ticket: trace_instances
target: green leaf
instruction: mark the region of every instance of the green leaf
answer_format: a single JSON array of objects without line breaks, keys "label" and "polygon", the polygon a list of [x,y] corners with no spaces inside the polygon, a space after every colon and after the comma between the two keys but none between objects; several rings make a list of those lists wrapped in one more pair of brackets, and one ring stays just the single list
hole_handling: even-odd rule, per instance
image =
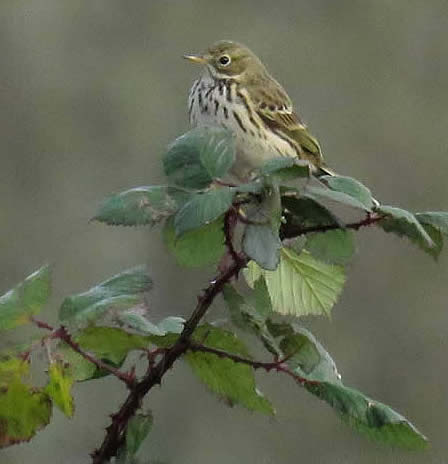
[{"label": "green leaf", "polygon": [[48,424],[51,418],[52,406],[51,400],[45,392],[28,386],[18,381],[13,381],[0,389],[0,447],[4,447],[30,440],[37,432]]},{"label": "green leaf", "polygon": [[151,430],[153,425],[153,415],[149,412],[141,415],[141,413],[137,414],[130,419],[128,426],[126,430],[126,453],[130,456],[135,456],[137,453],[141,445]]},{"label": "green leaf", "polygon": [[344,193],[357,200],[364,206],[366,210],[370,211],[374,205],[374,204],[370,190],[360,182],[350,177],[342,176],[324,176],[319,179],[325,182],[332,190]]},{"label": "green leaf", "polygon": [[272,308],[270,299],[264,278],[262,277],[255,282],[254,289],[250,295],[245,298],[238,293],[232,285],[226,285],[223,290],[223,296],[230,314],[232,323],[237,327],[258,337],[269,352],[278,357],[281,353],[277,343],[266,326],[266,318],[272,312]]},{"label": "green leaf", "polygon": [[73,399],[71,392],[72,387],[75,380],[71,372],[70,366],[58,360],[50,364],[48,373],[49,377],[49,381],[44,391],[51,397],[53,401],[64,414],[68,417],[72,417],[74,412],[74,406]]},{"label": "green leaf", "polygon": [[299,178],[310,177],[310,164],[306,161],[300,160],[293,158],[283,157],[279,157],[268,160],[260,169],[260,174],[264,176],[272,176],[279,182],[287,182]]},{"label": "green leaf", "polygon": [[424,449],[427,445],[427,440],[413,425],[402,416],[387,406],[369,398],[358,391],[344,386],[338,373],[334,362],[328,353],[308,330],[293,325],[268,322],[268,326],[273,336],[282,337],[280,344],[284,355],[288,357],[287,363],[292,372],[300,377],[304,386],[307,390],[333,407],[340,417],[356,430],[377,441],[409,449]]},{"label": "green leaf", "polygon": [[159,347],[163,348],[167,348],[173,345],[178,339],[184,328],[185,320],[181,317],[171,316],[164,319],[157,324],[158,328],[165,334],[161,336],[155,335],[148,335],[148,340],[153,344]]},{"label": "green leaf", "polygon": [[387,444],[413,450],[425,449],[428,445],[427,438],[423,435],[404,417],[388,406],[372,399],[354,389],[328,382],[306,384],[306,389],[332,406],[344,421],[355,429],[373,440]]},{"label": "green leaf", "polygon": [[430,237],[433,242],[433,246],[431,247],[422,244],[421,247],[436,260],[439,256],[443,248],[444,242],[444,237],[441,231],[437,228],[429,224],[421,223],[424,229]]},{"label": "green leaf", "polygon": [[176,215],[174,221],[174,225],[177,237],[186,232],[200,227],[209,224],[217,219],[231,207],[235,192],[231,189],[227,187],[221,187],[221,188],[210,190],[204,193],[199,193],[193,196],[191,200],[185,204],[181,210]]},{"label": "green leaf", "polygon": [[146,310],[143,311],[138,307],[122,312],[117,315],[119,322],[128,328],[147,334],[151,334],[159,336],[165,335],[165,332],[162,330],[155,324],[148,320],[145,316]]},{"label": "green leaf", "polygon": [[280,263],[276,271],[265,271],[251,260],[244,274],[249,285],[253,287],[254,283],[262,274],[265,278],[272,302],[273,310],[278,313],[299,316],[310,314],[319,315],[324,314],[329,315],[332,308],[342,290],[345,280],[344,268],[339,266],[326,264],[316,260],[305,250],[298,254],[288,248],[282,248]]},{"label": "green leaf", "polygon": [[254,181],[247,183],[240,184],[232,188],[237,192],[240,193],[252,193],[257,194],[262,192],[265,186],[263,181],[260,179],[255,179]]},{"label": "green leaf", "polygon": [[270,159],[260,167],[260,173],[263,175],[269,175],[279,170],[294,166],[295,162],[294,158],[290,157],[277,157]]},{"label": "green leaf", "polygon": [[49,266],[44,266],[29,276],[22,282],[2,296],[0,296],[0,330],[11,329],[29,322],[31,317],[39,312],[47,302],[49,298],[51,290],[51,275]]},{"label": "green leaf", "polygon": [[235,154],[234,142],[230,133],[225,129],[214,127],[199,127],[190,131],[178,138],[172,143],[163,159],[165,174],[177,185],[189,188],[202,189],[210,185],[214,177],[220,177],[226,174],[226,173],[233,163]]},{"label": "green leaf", "polygon": [[212,178],[220,178],[225,176],[234,163],[236,150],[235,145],[235,135],[229,130],[217,127],[204,127],[195,129],[202,134],[200,149],[200,161]]},{"label": "green leaf", "polygon": [[278,186],[274,181],[265,191],[263,196],[256,203],[249,204],[246,208],[244,212],[249,222],[245,229],[242,242],[243,251],[263,268],[271,270],[275,270],[279,261],[279,253],[282,246],[279,236],[279,230],[281,222],[282,212],[281,198]]},{"label": "green leaf", "polygon": [[245,298],[237,292],[235,288],[232,285],[228,284],[224,286],[222,293],[224,300],[227,305],[232,323],[239,328],[247,331],[251,331],[254,318],[257,322],[258,320],[257,315],[253,308],[247,304]]},{"label": "green leaf", "polygon": [[94,364],[87,360],[81,355],[73,350],[70,346],[63,342],[58,345],[56,350],[53,354],[56,359],[62,361],[70,366],[71,373],[73,380],[79,382],[102,377],[109,375],[109,372],[98,369]]},{"label": "green leaf", "polygon": [[148,275],[145,266],[140,266],[125,271],[116,275],[85,292],[68,297],[64,300],[60,309],[59,316],[61,322],[67,323],[69,322],[79,324],[90,322],[100,317],[107,311],[113,309],[117,309],[122,310],[136,305],[142,302],[143,297],[143,293],[149,291],[152,287],[152,281]]},{"label": "green leaf", "polygon": [[353,231],[346,229],[337,229],[335,230],[330,230],[323,233],[314,233],[308,235],[306,243],[306,249],[316,258],[327,263],[344,265],[350,262],[355,252],[354,234]]},{"label": "green leaf", "polygon": [[150,342],[150,338],[146,336],[131,334],[120,329],[109,327],[89,327],[81,331],[73,338],[83,349],[94,354],[97,358],[111,363],[116,366],[120,366],[124,361],[128,353],[133,350],[146,349]]},{"label": "green leaf", "polygon": [[[209,353],[188,351],[185,358],[195,374],[206,384],[211,391],[226,399],[231,404],[240,404],[250,410],[274,415],[274,410],[271,404],[256,388],[253,370],[250,366],[240,363]],[[248,357],[247,349],[233,333],[206,324],[199,327],[195,332],[193,337],[194,341],[209,347]]]},{"label": "green leaf", "polygon": [[384,231],[394,233],[401,237],[401,236],[405,236],[418,245],[425,251],[435,246],[433,241],[426,231],[414,215],[410,212],[396,207],[381,205],[376,210],[378,213],[386,215],[386,218],[378,222],[378,224]]},{"label": "green leaf", "polygon": [[117,194],[109,196],[100,207],[93,219],[111,225],[137,226],[142,225],[148,225],[153,226],[176,212],[181,205],[188,199],[191,193],[173,187],[165,186],[147,186],[134,188]]},{"label": "green leaf", "polygon": [[434,227],[440,231],[443,235],[448,235],[448,212],[425,212],[423,213],[417,213],[415,216],[420,223],[423,224],[430,225]]},{"label": "green leaf", "polygon": [[[274,174],[275,178],[280,182],[286,182],[301,178],[310,177],[310,168],[308,164],[302,165],[297,165],[296,165],[282,169],[277,170]],[[300,160],[296,161],[300,163]]]},{"label": "green leaf", "polygon": [[260,219],[267,219],[273,231],[278,235],[282,220],[282,209],[280,189],[277,181],[275,180],[270,185],[269,189],[264,192],[264,197],[261,204],[253,216],[249,216],[249,220],[255,219],[255,222]]},{"label": "green leaf", "polygon": [[338,219],[333,213],[313,199],[305,197],[295,198],[297,197],[282,196],[282,203],[288,215],[288,223],[290,219],[293,224],[301,225],[305,227],[327,225],[336,225],[343,226]]},{"label": "green leaf", "polygon": [[309,337],[301,333],[297,333],[288,336],[283,339],[280,345],[280,348],[287,357],[291,356],[287,362],[291,364],[296,364],[296,370],[300,369],[300,371],[306,374],[312,373],[315,370],[316,366],[320,364],[321,358],[319,353],[314,344],[310,343]]},{"label": "green leaf", "polygon": [[303,195],[305,198],[309,198],[317,202],[321,202],[323,200],[327,200],[333,202],[340,203],[340,204],[365,211],[370,211],[371,209],[366,207],[364,203],[357,198],[350,195],[346,193],[334,190],[320,186],[312,185],[308,185],[304,190]]},{"label": "green leaf", "polygon": [[274,270],[277,268],[280,258],[280,252],[282,245],[279,236],[275,233],[270,225],[254,225],[250,224],[246,226],[242,243],[243,251],[261,267],[267,270]]},{"label": "green leaf", "polygon": [[280,346],[283,356],[287,358],[287,362],[294,373],[309,381],[329,381],[337,384],[341,384],[341,377],[337,371],[336,365],[330,355],[309,331],[295,324],[281,323],[275,323],[269,320],[267,324],[268,329],[274,337],[281,337]]},{"label": "green leaf", "polygon": [[163,231],[164,241],[167,247],[174,255],[179,265],[186,267],[201,267],[217,263],[225,251],[224,241],[223,222],[221,218],[201,227],[197,229],[191,230],[176,238],[173,218],[170,218],[165,224]]},{"label": "green leaf", "polygon": [[264,278],[260,278],[254,282],[253,291],[248,297],[248,302],[254,307],[255,311],[264,319],[265,319],[273,313],[272,304],[268,289]]},{"label": "green leaf", "polygon": [[179,335],[175,333],[167,333],[165,336],[148,335],[148,338],[150,342],[158,347],[163,348],[168,348],[175,344],[179,337]]},{"label": "green leaf", "polygon": [[249,290],[251,292],[245,297],[241,296],[232,285],[228,284],[223,288],[223,295],[235,325],[241,328],[247,328],[247,319],[241,326],[239,322],[241,314],[247,313],[251,318],[256,320],[257,323],[260,322],[264,323],[268,316],[272,315],[272,306],[270,297],[264,277],[260,277],[254,284],[254,288]]},{"label": "green leaf", "polygon": [[[78,332],[73,338],[75,342],[79,344],[81,348],[94,356],[98,359],[115,367],[120,367],[125,360],[129,352],[134,350],[145,349],[149,346],[152,341],[151,336],[146,336],[128,333],[121,329],[109,327],[94,327],[92,326]],[[109,375],[109,371],[98,368],[64,343],[60,343],[54,355],[56,359],[60,359],[69,364],[71,369],[71,373],[75,381],[83,381],[100,378]]]},{"label": "green leaf", "polygon": [[176,334],[180,334],[183,330],[185,322],[184,318],[176,316],[169,316],[158,323],[158,328],[166,334],[171,333]]},{"label": "green leaf", "polygon": [[444,242],[443,236],[448,236],[448,213],[444,212],[425,212],[415,214],[416,217],[433,241],[435,246],[431,248],[425,247],[424,249],[435,258],[439,256],[443,248]]},{"label": "green leaf", "polygon": [[136,330],[145,334],[149,334],[159,336],[163,336],[169,333],[179,333],[182,331],[185,320],[180,317],[170,317],[166,318],[157,324],[152,323],[147,317],[147,308],[143,307],[141,308],[137,307],[119,314],[118,316],[118,320],[127,327]]},{"label": "green leaf", "polygon": [[310,171],[309,162],[288,157],[278,157],[269,160],[261,167],[260,172],[263,175],[273,175],[277,176],[284,181],[299,177],[309,177]]}]

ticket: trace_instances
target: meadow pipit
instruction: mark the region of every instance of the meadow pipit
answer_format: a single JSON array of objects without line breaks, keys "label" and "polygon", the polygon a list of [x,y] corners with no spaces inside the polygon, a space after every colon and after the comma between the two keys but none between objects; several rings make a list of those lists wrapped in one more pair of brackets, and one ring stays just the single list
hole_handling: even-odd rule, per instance
[{"label": "meadow pipit", "polygon": [[283,88],[268,72],[256,55],[243,45],[230,41],[219,41],[210,47],[205,53],[198,55],[184,55],[188,60],[204,65],[204,70],[200,78],[194,82],[189,94],[188,108],[191,126],[221,126],[229,129],[235,134],[237,154],[236,161],[231,171],[234,176],[243,181],[247,181],[253,172],[268,160],[277,157],[296,157],[303,160],[308,160],[313,172],[333,174],[325,165],[318,141],[311,135],[306,126],[294,110],[291,100]]}]

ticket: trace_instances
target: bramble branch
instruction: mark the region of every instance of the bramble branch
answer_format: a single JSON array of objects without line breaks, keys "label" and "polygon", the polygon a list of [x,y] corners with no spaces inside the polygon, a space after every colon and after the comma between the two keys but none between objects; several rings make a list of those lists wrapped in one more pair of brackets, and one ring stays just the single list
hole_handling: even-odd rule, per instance
[{"label": "bramble branch", "polygon": [[32,318],[32,322],[39,328],[48,330],[52,332],[50,337],[54,339],[59,339],[63,341],[68,345],[76,352],[100,369],[106,370],[107,371],[125,383],[130,388],[135,384],[135,376],[131,373],[125,373],[94,357],[93,355],[82,349],[78,343],[74,341],[67,329],[63,326],[56,328],[43,321]]},{"label": "bramble branch", "polygon": [[[301,385],[319,384],[317,382],[308,380],[289,370],[287,365],[283,362],[262,363],[217,350],[193,344],[190,339],[201,320],[204,316],[218,294],[220,294],[224,286],[234,278],[247,264],[248,258],[235,250],[232,241],[232,235],[235,219],[231,213],[226,213],[224,224],[225,242],[229,253],[233,261],[227,268],[222,270],[217,278],[211,281],[209,285],[198,298],[197,306],[185,324],[182,332],[175,344],[164,352],[162,358],[154,366],[150,367],[144,377],[133,386],[127,398],[117,413],[112,415],[112,422],[106,429],[106,435],[100,448],[92,453],[93,464],[103,464],[109,461],[118,451],[124,442],[125,432],[129,421],[141,406],[143,398],[155,385],[159,385],[164,375],[181,356],[189,349],[206,350],[219,356],[225,356],[237,362],[245,363],[255,368],[262,368],[268,371],[273,370],[284,373],[292,378]],[[323,232],[330,230],[342,228],[338,225],[325,225],[305,228],[292,226],[282,231],[282,239],[294,237],[313,232]],[[374,214],[368,214],[366,218],[358,222],[347,224],[345,228],[356,229],[374,224],[384,217]]]},{"label": "bramble branch", "polygon": [[304,227],[299,225],[287,224],[281,227],[280,234],[280,239],[288,239],[311,233],[319,232],[323,232],[340,229],[349,229],[358,230],[363,227],[367,227],[375,224],[385,218],[385,216],[377,213],[368,213],[366,217],[363,220],[343,225],[335,224],[323,225]]},{"label": "bramble branch", "polygon": [[292,378],[301,385],[306,385],[317,384],[320,382],[309,380],[291,371],[286,364],[287,359],[283,359],[271,362],[260,362],[218,349],[199,344],[192,342],[189,343],[188,349],[195,352],[201,352],[213,354],[221,358],[229,359],[237,363],[245,364],[250,366],[254,369],[262,369],[268,372],[275,371],[284,373]]},{"label": "bramble branch", "polygon": [[233,242],[233,232],[238,220],[238,213],[234,208],[230,208],[227,212],[224,217],[224,227],[223,227],[225,239],[225,244],[227,248],[229,254],[236,264],[240,259],[239,253],[235,250]]},{"label": "bramble branch", "polygon": [[198,298],[197,306],[185,324],[182,332],[175,344],[165,352],[162,358],[153,368],[148,371],[141,381],[137,382],[132,388],[127,398],[117,413],[112,415],[112,421],[106,430],[106,435],[100,448],[92,453],[93,464],[102,464],[108,462],[111,457],[115,456],[124,442],[126,429],[129,421],[141,406],[143,398],[155,385],[159,385],[165,373],[171,368],[175,361],[183,355],[188,348],[190,339],[194,331],[216,297],[222,290],[225,284],[238,274],[241,269],[247,264],[247,258],[233,263],[213,281],[209,285]]}]

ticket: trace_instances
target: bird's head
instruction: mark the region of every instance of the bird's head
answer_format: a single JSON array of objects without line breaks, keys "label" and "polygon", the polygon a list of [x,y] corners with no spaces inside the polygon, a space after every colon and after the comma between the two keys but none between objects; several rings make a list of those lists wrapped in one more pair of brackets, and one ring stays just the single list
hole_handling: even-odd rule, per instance
[{"label": "bird's head", "polygon": [[220,79],[227,78],[241,79],[265,72],[264,66],[254,53],[244,46],[238,43],[230,41],[221,41],[214,43],[204,54],[188,54],[183,57],[193,62],[204,65],[213,77]]}]

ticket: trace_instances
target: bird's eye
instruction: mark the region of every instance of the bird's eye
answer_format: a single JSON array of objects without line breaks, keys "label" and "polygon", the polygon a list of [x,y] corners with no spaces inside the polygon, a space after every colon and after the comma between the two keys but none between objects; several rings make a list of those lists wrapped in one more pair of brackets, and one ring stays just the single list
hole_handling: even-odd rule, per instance
[{"label": "bird's eye", "polygon": [[230,64],[231,60],[229,56],[227,55],[223,55],[219,58],[219,62],[222,66],[226,66]]}]

